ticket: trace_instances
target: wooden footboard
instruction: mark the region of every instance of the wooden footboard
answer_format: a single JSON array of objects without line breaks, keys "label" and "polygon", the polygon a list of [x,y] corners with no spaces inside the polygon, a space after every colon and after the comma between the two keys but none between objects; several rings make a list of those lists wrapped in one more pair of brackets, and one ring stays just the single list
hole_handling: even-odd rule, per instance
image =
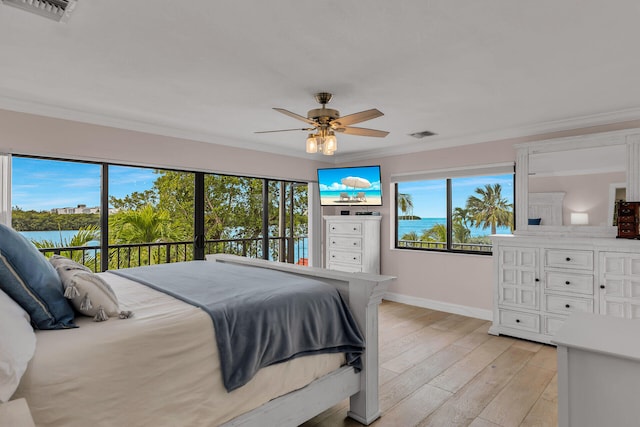
[{"label": "wooden footboard", "polygon": [[347,273],[325,269],[273,262],[225,254],[207,255],[208,261],[225,262],[267,268],[315,278],[336,287],[348,303],[365,339],[366,349],[362,356],[363,370],[355,374],[353,367],[344,367],[315,381],[302,389],[273,400],[265,405],[228,422],[223,426],[261,426],[265,425],[296,426],[338,403],[345,398],[350,397],[350,408],[348,416],[363,424],[368,425],[380,417],[378,393],[378,307],[390,281],[396,277],[361,273]]}]

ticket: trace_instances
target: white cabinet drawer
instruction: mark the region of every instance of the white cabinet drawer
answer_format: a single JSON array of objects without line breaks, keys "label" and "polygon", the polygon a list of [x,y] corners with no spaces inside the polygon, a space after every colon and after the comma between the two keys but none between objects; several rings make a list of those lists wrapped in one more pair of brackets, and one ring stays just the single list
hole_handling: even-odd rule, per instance
[{"label": "white cabinet drawer", "polygon": [[362,224],[357,222],[328,222],[328,230],[329,236],[336,234],[361,235],[362,235]]},{"label": "white cabinet drawer", "polygon": [[545,266],[549,267],[588,270],[593,272],[593,251],[573,250],[549,249],[545,249]]},{"label": "white cabinet drawer", "polygon": [[344,263],[361,265],[362,261],[361,253],[346,252],[336,251],[329,251],[329,263]]},{"label": "white cabinet drawer", "polygon": [[561,314],[569,314],[574,311],[583,312],[593,312],[593,299],[579,298],[556,295],[545,295],[546,309],[549,312]]},{"label": "white cabinet drawer", "polygon": [[329,244],[330,248],[350,249],[359,250],[362,248],[362,239],[357,237],[345,237],[329,236]]},{"label": "white cabinet drawer", "polygon": [[362,267],[358,265],[352,264],[354,265],[344,264],[334,263],[330,263],[329,265],[329,269],[339,271],[345,272],[354,273],[362,272]]},{"label": "white cabinet drawer", "polygon": [[500,324],[505,327],[513,328],[536,333],[540,333],[540,315],[528,313],[506,310],[499,310]]},{"label": "white cabinet drawer", "polygon": [[593,275],[585,275],[561,272],[546,272],[545,289],[592,295],[594,291],[593,287],[594,283],[594,279]]},{"label": "white cabinet drawer", "polygon": [[564,323],[566,320],[566,318],[562,317],[544,316],[543,323],[543,333],[547,335],[555,335]]}]

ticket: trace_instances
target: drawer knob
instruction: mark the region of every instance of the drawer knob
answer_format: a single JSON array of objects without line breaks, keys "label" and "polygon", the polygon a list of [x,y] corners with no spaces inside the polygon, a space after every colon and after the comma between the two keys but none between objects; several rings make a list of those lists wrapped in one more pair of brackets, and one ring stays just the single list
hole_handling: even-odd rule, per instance
[{"label": "drawer knob", "polygon": [[570,281],[565,281],[565,285],[570,285]]},{"label": "drawer knob", "polygon": [[352,243],[354,244],[352,245],[357,246],[357,243],[355,242]]},{"label": "drawer knob", "polygon": [[565,304],[566,309],[567,308],[570,308],[570,304]]},{"label": "drawer knob", "polygon": [[357,231],[357,228],[355,227],[354,226],[353,231]]},{"label": "drawer knob", "polygon": [[605,289],[605,285],[600,285],[601,290],[602,289]]},{"label": "drawer knob", "polygon": [[516,319],[516,321],[515,319],[516,323],[520,323],[520,319]]},{"label": "drawer knob", "polygon": [[357,260],[357,257],[353,257],[353,260]]},{"label": "drawer knob", "polygon": [[571,258],[570,257],[566,257],[566,261],[569,262],[571,261]]},{"label": "drawer knob", "polygon": [[539,282],[541,280],[539,278],[535,278],[535,282]]}]

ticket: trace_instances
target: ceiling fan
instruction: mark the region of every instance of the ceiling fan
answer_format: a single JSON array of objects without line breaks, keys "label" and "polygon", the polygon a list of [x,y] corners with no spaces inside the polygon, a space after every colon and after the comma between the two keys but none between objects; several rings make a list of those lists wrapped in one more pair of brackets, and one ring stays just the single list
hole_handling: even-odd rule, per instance
[{"label": "ceiling fan", "polygon": [[389,132],[371,129],[350,126],[350,125],[373,119],[385,115],[377,109],[367,110],[341,117],[338,110],[325,107],[331,101],[333,94],[325,92],[315,93],[315,100],[322,106],[320,108],[309,110],[306,117],[281,108],[274,108],[276,111],[304,122],[312,127],[254,132],[257,133],[264,133],[294,131],[310,131],[307,141],[306,150],[309,153],[315,153],[319,151],[326,155],[333,155],[337,148],[337,141],[335,136],[335,132],[353,135],[376,137],[383,137],[387,136]]}]

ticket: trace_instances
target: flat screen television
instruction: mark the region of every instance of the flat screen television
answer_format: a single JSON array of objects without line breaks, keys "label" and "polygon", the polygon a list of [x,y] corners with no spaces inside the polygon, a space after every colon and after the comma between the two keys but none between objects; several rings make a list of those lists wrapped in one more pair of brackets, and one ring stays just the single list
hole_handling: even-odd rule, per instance
[{"label": "flat screen television", "polygon": [[317,170],[321,205],[324,206],[382,206],[382,198],[380,166],[375,166],[350,167],[334,168],[322,168]]}]

